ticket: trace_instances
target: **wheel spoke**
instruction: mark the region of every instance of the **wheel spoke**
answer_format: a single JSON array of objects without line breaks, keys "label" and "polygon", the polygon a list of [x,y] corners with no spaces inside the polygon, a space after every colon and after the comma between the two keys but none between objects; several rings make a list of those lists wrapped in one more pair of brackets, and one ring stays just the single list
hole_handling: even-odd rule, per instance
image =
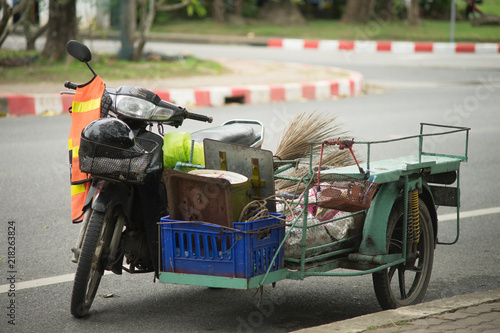
[{"label": "wheel spoke", "polygon": [[92,271],[89,280],[89,285],[85,299],[85,303],[89,305],[91,304],[95,296],[102,275],[100,272],[96,271]]},{"label": "wheel spoke", "polygon": [[388,273],[388,277],[389,281],[392,281],[392,279],[397,268],[396,266],[392,266],[392,268],[391,266]]},{"label": "wheel spoke", "polygon": [[391,239],[390,245],[390,249],[389,247],[391,253],[398,253],[402,252],[402,241],[395,239]]},{"label": "wheel spoke", "polygon": [[406,289],[405,274],[405,270],[403,267],[399,267],[401,268],[398,268],[398,273],[399,287],[400,291],[401,299],[405,299],[407,298]]}]

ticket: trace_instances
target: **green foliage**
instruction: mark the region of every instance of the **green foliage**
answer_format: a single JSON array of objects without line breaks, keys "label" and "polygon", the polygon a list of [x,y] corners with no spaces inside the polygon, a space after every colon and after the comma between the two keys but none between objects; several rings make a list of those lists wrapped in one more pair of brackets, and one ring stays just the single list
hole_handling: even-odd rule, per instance
[{"label": "green foliage", "polygon": [[157,12],[154,19],[154,25],[158,25],[159,26],[167,24],[173,20],[174,18],[175,20],[175,15],[172,15],[172,13],[165,11],[160,11],[162,12]]},{"label": "green foliage", "polygon": [[257,0],[245,0],[243,6],[243,17],[250,18],[257,18],[259,13],[259,9],[261,9],[258,7]]},{"label": "green foliage", "polygon": [[500,0],[484,0],[482,4],[476,5],[486,14],[492,14],[500,16]]},{"label": "green foliage", "polygon": [[[201,3],[200,0],[192,0],[190,4],[186,6],[186,10],[166,11],[157,11],[155,16],[154,23],[156,25],[164,25],[169,23],[173,21],[184,20],[188,19],[191,20],[196,20],[205,17],[207,14],[207,9],[206,7],[207,3]],[[179,0],[171,0],[166,2],[170,4],[175,4],[183,1]]]},{"label": "green foliage", "polygon": [[199,17],[203,17],[206,16],[207,12],[206,8],[201,4],[199,0],[191,0],[191,2],[187,7],[187,12],[188,16],[192,17],[194,14],[195,12]]},{"label": "green foliage", "polygon": [[[257,38],[288,38],[350,40],[364,39],[369,40],[396,40],[438,42],[449,42],[450,21],[432,20],[423,20],[421,26],[411,27],[403,20],[393,20],[389,22],[370,21],[366,24],[342,24],[337,20],[308,20],[307,25],[300,27],[285,27],[273,25],[257,21],[248,21],[246,25],[242,26],[226,24],[222,25],[211,19],[205,19],[194,23],[190,20],[170,22],[167,26],[154,26],[152,32],[206,34],[236,36],[247,36],[250,32]],[[455,41],[460,42],[498,42],[499,26],[492,26],[472,27],[468,21],[458,21],[455,28]]]}]

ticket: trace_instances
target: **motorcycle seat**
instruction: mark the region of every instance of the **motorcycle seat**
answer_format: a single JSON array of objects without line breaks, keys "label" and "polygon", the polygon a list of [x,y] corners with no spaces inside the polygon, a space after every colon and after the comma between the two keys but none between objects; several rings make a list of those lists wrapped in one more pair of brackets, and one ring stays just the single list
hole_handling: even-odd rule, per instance
[{"label": "motorcycle seat", "polygon": [[226,142],[238,144],[246,146],[250,146],[256,142],[259,137],[255,130],[251,126],[240,124],[231,124],[229,125],[224,125],[205,129],[201,130],[191,133],[191,139],[198,142],[203,142],[204,139],[211,139]]}]

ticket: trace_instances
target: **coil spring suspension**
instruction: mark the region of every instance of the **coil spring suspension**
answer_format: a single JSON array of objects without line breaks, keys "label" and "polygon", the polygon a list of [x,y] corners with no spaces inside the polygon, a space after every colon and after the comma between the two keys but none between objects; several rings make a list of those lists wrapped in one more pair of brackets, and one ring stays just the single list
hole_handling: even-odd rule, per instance
[{"label": "coil spring suspension", "polygon": [[419,215],[419,201],[418,190],[416,189],[411,192],[409,196],[408,215],[408,229],[407,236],[408,242],[413,242],[417,244],[419,243],[420,234]]}]

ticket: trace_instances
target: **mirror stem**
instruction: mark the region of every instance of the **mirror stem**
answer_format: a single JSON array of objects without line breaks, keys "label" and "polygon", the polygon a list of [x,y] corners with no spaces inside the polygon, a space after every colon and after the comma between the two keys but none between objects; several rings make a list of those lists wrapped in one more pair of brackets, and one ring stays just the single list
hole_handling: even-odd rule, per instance
[{"label": "mirror stem", "polygon": [[94,76],[98,76],[97,75],[90,65],[88,64],[90,63],[86,62],[85,63],[90,70],[94,75]]}]

